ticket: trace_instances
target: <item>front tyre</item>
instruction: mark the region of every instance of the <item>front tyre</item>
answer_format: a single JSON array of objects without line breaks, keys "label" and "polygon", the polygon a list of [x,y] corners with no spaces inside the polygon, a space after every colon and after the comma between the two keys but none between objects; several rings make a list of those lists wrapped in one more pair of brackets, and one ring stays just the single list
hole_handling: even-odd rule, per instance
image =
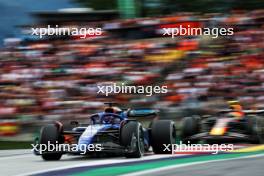
[{"label": "front tyre", "polygon": [[125,153],[125,157],[130,158],[139,158],[143,156],[144,154],[145,147],[144,144],[144,138],[143,129],[140,123],[136,122],[132,121],[134,122],[129,122],[127,123],[122,127],[120,136],[121,138],[121,143],[127,150]]},{"label": "front tyre", "polygon": [[199,123],[200,119],[198,117],[192,116],[191,117],[187,117],[183,118],[182,125],[181,134],[181,138],[183,143],[188,143],[188,141],[193,144],[198,143],[198,140],[189,140],[187,139],[191,136],[199,133],[199,129],[200,129]]},{"label": "front tyre", "polygon": [[[40,132],[40,141],[39,139],[40,144],[46,145],[47,148],[48,143],[52,144],[56,144],[56,140],[57,141],[57,145],[62,139],[62,136],[58,129],[55,125],[51,124],[50,124],[43,127],[42,128]],[[56,151],[52,153],[49,153],[47,150],[46,152],[44,151],[41,156],[42,156],[43,160],[49,161],[60,160],[60,159],[62,155],[61,153],[55,153]]]},{"label": "front tyre", "polygon": [[246,128],[249,135],[254,136],[254,140],[255,139],[252,143],[263,144],[264,142],[264,120],[258,116],[249,116],[247,119],[247,128]]}]

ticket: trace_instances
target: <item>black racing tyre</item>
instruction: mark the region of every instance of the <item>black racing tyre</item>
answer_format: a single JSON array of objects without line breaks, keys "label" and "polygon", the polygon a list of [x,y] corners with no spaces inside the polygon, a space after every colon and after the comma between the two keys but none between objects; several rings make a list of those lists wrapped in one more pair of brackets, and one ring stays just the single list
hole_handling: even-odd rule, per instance
[{"label": "black racing tyre", "polygon": [[175,124],[173,121],[169,120],[155,120],[157,121],[153,121],[151,126],[150,137],[151,145],[154,153],[157,154],[161,154],[170,153],[172,152],[167,150],[165,151],[165,146],[163,145],[169,145],[175,144],[176,140],[176,129]]},{"label": "black racing tyre", "polygon": [[144,154],[144,138],[143,129],[140,123],[133,121],[126,123],[122,128],[120,132],[121,132],[120,137],[121,143],[127,150],[125,153],[125,157],[130,158],[139,158],[143,156]]},{"label": "black racing tyre", "polygon": [[251,135],[254,135],[258,132],[256,131],[257,117],[255,116],[248,116],[247,119],[246,127],[247,133]]},{"label": "black racing tyre", "polygon": [[[40,132],[40,144],[44,144],[47,145],[49,141],[50,144],[56,144],[56,140],[58,145],[62,140],[62,136],[57,127],[53,124],[50,124],[43,127],[42,128]],[[60,159],[62,155],[61,153],[51,153],[45,152],[41,155],[44,160],[49,161],[56,160],[60,160]]]},{"label": "black racing tyre", "polygon": [[261,118],[257,116],[248,116],[247,119],[247,126],[246,128],[249,135],[253,136],[255,140],[252,141],[252,143],[258,143],[256,144],[263,143],[264,143],[264,120]]},{"label": "black racing tyre", "polygon": [[193,117],[187,117],[183,118],[181,132],[181,139],[183,143],[188,143],[188,141],[191,143],[196,143],[199,141],[197,140],[189,140],[188,137],[189,137],[198,133],[199,133],[200,127],[200,118],[192,116]]}]

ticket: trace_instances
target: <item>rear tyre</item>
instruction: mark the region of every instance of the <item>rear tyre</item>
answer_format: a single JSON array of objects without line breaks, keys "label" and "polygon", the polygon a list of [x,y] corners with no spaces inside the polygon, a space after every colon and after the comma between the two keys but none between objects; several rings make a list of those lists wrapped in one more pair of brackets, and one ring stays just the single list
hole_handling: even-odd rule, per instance
[{"label": "rear tyre", "polygon": [[200,142],[198,141],[200,140],[192,139],[188,139],[189,137],[198,133],[199,133],[200,127],[200,119],[199,117],[195,117],[191,116],[193,117],[185,117],[182,122],[181,137],[183,143],[188,143],[188,140],[191,144],[196,143]]},{"label": "rear tyre", "polygon": [[170,144],[171,145],[175,143],[176,141],[176,131],[175,124],[173,121],[169,120],[156,120],[158,121],[153,121],[151,126],[150,137],[152,147],[155,154],[161,154],[170,153],[172,152],[167,150],[165,151],[164,152],[165,148],[164,144],[166,145]]},{"label": "rear tyre", "polygon": [[[56,140],[58,145],[61,142],[62,138],[61,134],[56,126],[49,124],[51,125],[47,125],[42,128],[40,134],[40,144],[45,144],[47,146],[49,141],[50,144],[56,144]],[[60,160],[60,159],[62,155],[61,153],[48,153],[48,151],[45,152],[41,155],[44,160],[49,161],[56,160]]]},{"label": "rear tyre", "polygon": [[125,153],[125,157],[130,158],[139,158],[143,156],[145,148],[144,147],[144,138],[143,129],[140,123],[136,122],[132,121],[134,122],[129,122],[127,123],[122,127],[120,136],[121,138],[121,143],[127,150]]}]

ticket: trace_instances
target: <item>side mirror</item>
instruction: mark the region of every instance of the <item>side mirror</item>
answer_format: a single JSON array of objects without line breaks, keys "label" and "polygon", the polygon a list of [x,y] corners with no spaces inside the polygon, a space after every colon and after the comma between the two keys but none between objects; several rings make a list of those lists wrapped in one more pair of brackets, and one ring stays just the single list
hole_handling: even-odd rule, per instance
[{"label": "side mirror", "polygon": [[80,125],[79,124],[79,122],[77,121],[71,121],[70,124],[76,126]]}]

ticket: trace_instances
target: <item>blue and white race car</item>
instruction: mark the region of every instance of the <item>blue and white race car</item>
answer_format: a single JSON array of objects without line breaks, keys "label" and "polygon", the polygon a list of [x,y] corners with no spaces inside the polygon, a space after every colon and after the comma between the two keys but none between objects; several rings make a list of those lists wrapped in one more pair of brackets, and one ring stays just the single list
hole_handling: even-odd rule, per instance
[{"label": "blue and white race car", "polygon": [[[112,103],[105,103],[109,105],[101,112],[91,115],[89,119],[90,123],[88,124],[79,124],[76,120],[70,123],[75,126],[69,131],[64,131],[62,123],[56,122],[53,124],[49,124],[43,127],[40,132],[40,136],[36,140],[34,154],[41,155],[44,160],[59,160],[63,154],[69,153],[73,154],[88,155],[102,153],[107,154],[115,154],[122,155],[128,158],[139,158],[152,147],[153,152],[156,154],[167,153],[164,146],[166,145],[175,143],[176,135],[175,125],[173,121],[169,120],[157,120],[157,111],[150,109],[134,109],[122,110],[118,107],[114,107]],[[146,129],[137,119],[148,117],[154,117]],[[54,150],[49,150],[51,148]]]}]

